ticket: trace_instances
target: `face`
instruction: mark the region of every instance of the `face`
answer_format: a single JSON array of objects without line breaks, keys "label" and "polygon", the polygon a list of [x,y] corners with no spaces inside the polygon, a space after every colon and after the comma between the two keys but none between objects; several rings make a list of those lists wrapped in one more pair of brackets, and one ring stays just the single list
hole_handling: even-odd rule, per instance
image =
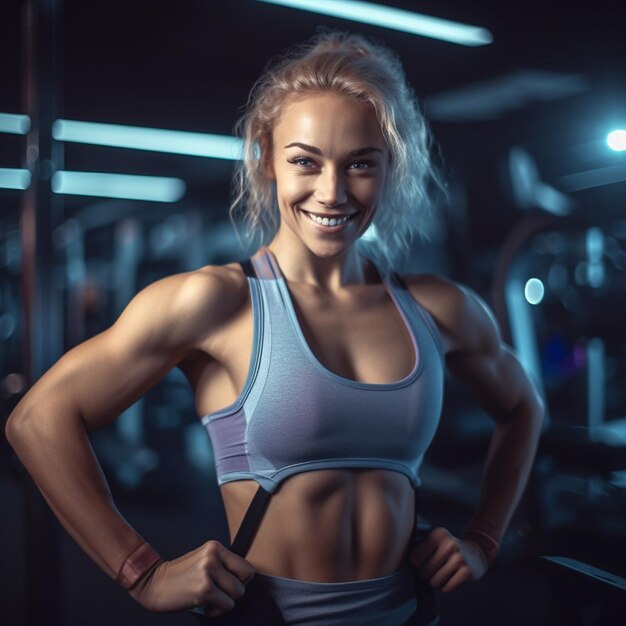
[{"label": "face", "polygon": [[379,124],[371,105],[345,96],[327,93],[317,93],[286,104],[273,133],[274,154],[268,166],[268,174],[275,181],[281,221],[278,237],[287,237],[295,244],[302,243],[320,257],[334,256],[343,252],[367,229],[373,218],[381,197],[389,158],[389,150],[383,138]]}]

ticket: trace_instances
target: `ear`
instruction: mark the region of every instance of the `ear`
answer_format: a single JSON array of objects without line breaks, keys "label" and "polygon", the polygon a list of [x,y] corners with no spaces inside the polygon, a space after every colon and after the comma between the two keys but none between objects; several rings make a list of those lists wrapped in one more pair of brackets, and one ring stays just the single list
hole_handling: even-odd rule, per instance
[{"label": "ear", "polygon": [[273,149],[270,141],[265,137],[260,140],[261,164],[261,168],[264,175],[270,180],[275,181],[276,177],[273,162]]},{"label": "ear", "polygon": [[271,153],[269,154],[266,153],[262,158],[263,162],[262,170],[265,176],[270,180],[275,181],[276,179],[275,171],[273,163],[273,159]]}]

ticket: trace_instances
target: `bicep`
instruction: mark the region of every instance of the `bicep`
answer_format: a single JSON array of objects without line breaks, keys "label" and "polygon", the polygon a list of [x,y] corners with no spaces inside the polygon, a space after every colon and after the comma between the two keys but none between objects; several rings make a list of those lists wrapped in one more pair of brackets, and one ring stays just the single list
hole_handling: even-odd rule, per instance
[{"label": "bicep", "polygon": [[176,363],[173,355],[164,350],[160,351],[146,350],[141,339],[127,336],[122,329],[110,329],[73,349],[61,358],[37,383],[31,391],[33,401],[43,401],[49,413],[63,419],[63,413],[68,412],[81,416],[88,430],[95,429],[109,422],[131,405],[166,374]]},{"label": "bicep", "polygon": [[538,396],[524,369],[511,348],[502,341],[500,331],[495,317],[487,305],[473,291],[463,288],[463,298],[457,300],[459,308],[456,315],[454,348],[450,350],[446,356],[446,365],[452,375],[470,388],[483,408],[497,421],[501,422],[523,403],[533,404],[538,401]]},{"label": "bicep", "polygon": [[529,379],[519,361],[510,348],[503,343],[499,343],[493,350],[486,353],[478,351],[462,352],[451,352],[446,357],[446,365],[453,376],[470,388],[480,404],[491,417],[498,422],[503,422],[510,413],[523,402],[531,402],[535,400],[536,393]]},{"label": "bicep", "polygon": [[108,423],[132,404],[162,378],[182,359],[187,350],[193,347],[193,338],[203,331],[194,324],[193,316],[184,312],[190,310],[189,304],[177,289],[177,283],[170,282],[151,286],[135,297],[112,327],[69,351],[37,381],[22,401],[19,413],[35,416],[41,428],[54,427],[69,419],[81,417],[89,431]]}]

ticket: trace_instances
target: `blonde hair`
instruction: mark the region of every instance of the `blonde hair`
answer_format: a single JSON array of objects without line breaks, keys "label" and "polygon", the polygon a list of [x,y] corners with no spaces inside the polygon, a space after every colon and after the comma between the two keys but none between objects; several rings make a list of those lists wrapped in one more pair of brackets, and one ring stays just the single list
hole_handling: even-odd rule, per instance
[{"label": "blonde hair", "polygon": [[284,104],[290,98],[323,91],[347,95],[371,104],[379,121],[383,136],[390,150],[391,160],[380,202],[373,221],[376,236],[359,238],[356,245],[386,274],[404,263],[414,235],[426,236],[426,227],[434,204],[433,191],[445,189],[441,175],[430,159],[431,136],[412,89],[408,84],[400,60],[391,50],[360,35],[325,30],[284,56],[271,62],[252,88],[244,113],[235,125],[235,133],[243,139],[243,159],[236,164],[230,216],[236,228],[239,213],[246,228],[246,235],[253,245],[264,245],[270,242],[277,231],[280,221],[274,183],[264,175],[264,164],[273,151],[272,134]]}]

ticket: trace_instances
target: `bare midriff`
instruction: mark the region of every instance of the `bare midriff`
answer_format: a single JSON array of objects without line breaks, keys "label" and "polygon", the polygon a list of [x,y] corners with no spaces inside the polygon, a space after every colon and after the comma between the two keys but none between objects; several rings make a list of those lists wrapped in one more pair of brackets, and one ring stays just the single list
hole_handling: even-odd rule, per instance
[{"label": "bare midriff", "polygon": [[[250,549],[245,557],[259,572],[283,577],[315,582],[335,582],[376,578],[393,573],[404,565],[414,526],[414,491],[407,477],[400,473],[378,469],[330,469],[305,472],[287,478],[272,496]],[[251,479],[222,484],[221,490],[226,512],[231,542],[259,485]]]}]

